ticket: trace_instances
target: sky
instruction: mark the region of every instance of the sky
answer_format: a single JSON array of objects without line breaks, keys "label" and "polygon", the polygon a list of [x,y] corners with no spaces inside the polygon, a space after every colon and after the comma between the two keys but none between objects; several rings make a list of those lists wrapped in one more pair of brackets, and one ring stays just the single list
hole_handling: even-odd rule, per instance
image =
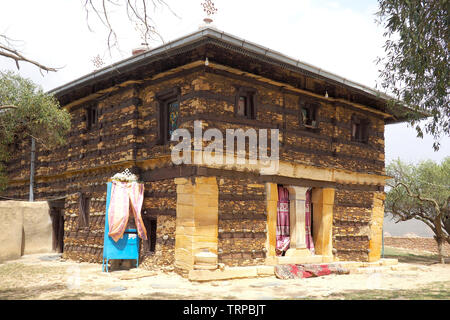
[{"label": "sky", "polygon": [[[373,88],[377,86],[379,66],[375,63],[376,58],[383,55],[383,29],[375,21],[378,4],[376,0],[279,0],[213,0],[218,11],[213,17],[215,26],[223,31],[274,50],[317,67]],[[138,29],[127,20],[123,7],[113,7],[111,18],[118,35],[119,49],[108,52],[107,47],[107,35],[102,25],[92,16],[87,20],[82,0],[2,0],[0,4],[0,33],[17,40],[16,45],[24,55],[45,65],[60,68],[58,72],[41,75],[37,68],[28,64],[21,64],[18,72],[23,76],[31,79],[47,90],[60,86],[95,70],[92,59],[99,55],[107,65],[130,56],[132,49],[139,46],[142,41]],[[441,138],[441,149],[437,152],[432,150],[433,138],[426,134],[423,139],[417,138],[415,129],[405,124],[386,125],[385,133],[386,164],[397,158],[411,163],[431,159],[438,162],[450,155],[450,137]],[[149,42],[152,48],[198,30],[205,16],[200,0],[165,0],[174,13],[161,6],[153,10],[153,18],[160,36]],[[13,61],[0,57],[0,70],[18,71]]]}]

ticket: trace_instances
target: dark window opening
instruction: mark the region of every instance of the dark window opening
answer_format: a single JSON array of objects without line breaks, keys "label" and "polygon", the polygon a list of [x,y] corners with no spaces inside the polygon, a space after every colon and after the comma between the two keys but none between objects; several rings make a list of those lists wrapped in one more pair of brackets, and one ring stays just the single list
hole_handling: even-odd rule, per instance
[{"label": "dark window opening", "polygon": [[311,108],[303,107],[301,110],[302,114],[302,118],[303,122],[304,125],[313,126],[314,123],[315,125],[315,120],[313,116],[313,112],[312,112]]},{"label": "dark window opening", "polygon": [[246,116],[247,102],[247,97],[243,96],[240,96],[239,98],[237,114],[240,116]]},{"label": "dark window opening", "polygon": [[301,102],[300,105],[300,121],[301,127],[314,129],[318,127],[317,115],[317,111],[318,107],[316,104],[313,104]]},{"label": "dark window opening", "polygon": [[245,118],[250,119],[256,119],[256,115],[255,98],[256,90],[249,88],[237,88],[238,91],[236,99],[235,112],[236,116]]},{"label": "dark window opening", "polygon": [[369,122],[368,119],[362,119],[357,117],[353,117],[352,119],[351,136],[353,141],[364,143],[368,143]]},{"label": "dark window opening", "polygon": [[86,109],[86,125],[88,130],[94,127],[98,122],[98,110],[97,106],[91,106],[87,108]]},{"label": "dark window opening", "polygon": [[159,120],[158,124],[159,144],[162,145],[169,143],[172,135],[175,130],[178,129],[179,124],[180,104],[180,93],[179,88],[174,88],[157,94],[156,98],[159,103]]}]

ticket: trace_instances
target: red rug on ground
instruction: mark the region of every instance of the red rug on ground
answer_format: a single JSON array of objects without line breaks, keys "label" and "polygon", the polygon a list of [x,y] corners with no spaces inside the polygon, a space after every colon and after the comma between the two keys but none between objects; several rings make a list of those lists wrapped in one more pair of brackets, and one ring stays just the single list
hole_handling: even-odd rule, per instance
[{"label": "red rug on ground", "polygon": [[322,276],[332,274],[348,274],[350,271],[337,264],[305,264],[303,265],[287,264],[285,265],[279,265],[275,266],[275,274],[277,278],[282,279],[290,279],[305,278]]}]

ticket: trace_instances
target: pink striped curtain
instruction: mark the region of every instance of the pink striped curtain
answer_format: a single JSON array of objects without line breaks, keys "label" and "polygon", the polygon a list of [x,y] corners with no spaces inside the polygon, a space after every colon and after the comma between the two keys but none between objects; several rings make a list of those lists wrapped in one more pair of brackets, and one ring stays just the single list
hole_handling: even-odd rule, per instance
[{"label": "pink striped curtain", "polygon": [[147,240],[147,234],[141,215],[141,210],[143,202],[144,192],[144,185],[136,182],[121,182],[113,181],[112,186],[110,204],[108,212],[109,236],[116,242],[122,237],[128,223],[130,208],[130,203],[136,226],[137,231],[140,238]]},{"label": "pink striped curtain", "polygon": [[289,193],[287,189],[278,185],[278,192],[277,215],[276,242],[276,247],[278,255],[285,251],[289,248],[290,242],[290,228],[289,205]]},{"label": "pink striped curtain", "polygon": [[305,213],[305,219],[306,239],[306,245],[307,247],[311,252],[313,254],[315,253],[311,227],[311,217],[312,219],[311,212],[311,197],[312,189],[309,189],[306,194]]}]

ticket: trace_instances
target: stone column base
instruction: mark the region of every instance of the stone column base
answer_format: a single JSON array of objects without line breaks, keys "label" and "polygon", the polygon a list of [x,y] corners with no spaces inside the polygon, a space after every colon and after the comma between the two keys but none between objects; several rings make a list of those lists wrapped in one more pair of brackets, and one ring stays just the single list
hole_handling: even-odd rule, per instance
[{"label": "stone column base", "polygon": [[312,255],[309,249],[305,248],[290,248],[286,251],[285,256],[294,257],[308,257]]}]

